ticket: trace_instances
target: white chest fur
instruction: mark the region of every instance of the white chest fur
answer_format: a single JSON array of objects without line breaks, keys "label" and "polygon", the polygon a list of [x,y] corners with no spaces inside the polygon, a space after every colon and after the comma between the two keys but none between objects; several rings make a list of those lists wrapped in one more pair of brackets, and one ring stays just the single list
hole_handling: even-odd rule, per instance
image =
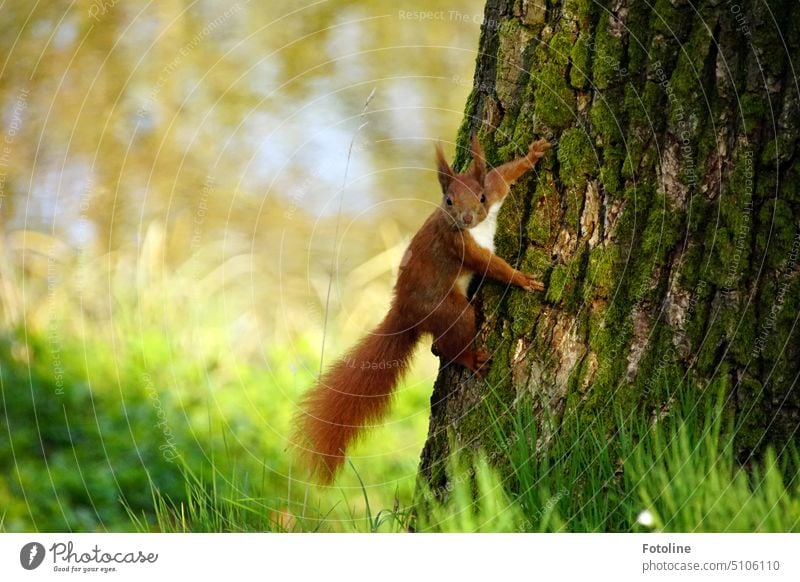
[{"label": "white chest fur", "polygon": [[[504,201],[504,199],[497,202],[490,207],[484,220],[476,226],[468,231],[477,244],[493,253],[495,249],[495,245],[494,240],[497,227],[497,216]],[[468,271],[463,271],[456,281],[456,287],[466,296],[473,273]]]},{"label": "white chest fur", "polygon": [[494,253],[494,240],[497,227],[497,217],[504,200],[504,199],[493,204],[488,210],[486,218],[480,223],[469,231],[471,235],[478,245],[487,249]]}]

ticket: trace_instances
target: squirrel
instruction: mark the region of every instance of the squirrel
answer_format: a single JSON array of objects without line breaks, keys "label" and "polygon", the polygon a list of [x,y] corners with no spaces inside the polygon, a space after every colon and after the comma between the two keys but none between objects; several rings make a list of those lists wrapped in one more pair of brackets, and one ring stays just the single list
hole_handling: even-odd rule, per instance
[{"label": "squirrel", "polygon": [[457,175],[447,162],[440,144],[435,147],[437,173],[443,194],[441,204],[430,216],[412,239],[401,264],[390,309],[379,325],[322,374],[315,386],[304,395],[295,423],[294,441],[312,476],[324,484],[330,483],[343,462],[346,449],[364,428],[379,421],[388,409],[392,393],[407,368],[414,349],[423,335],[432,334],[436,352],[448,363],[458,363],[484,378],[491,354],[473,346],[477,332],[475,311],[466,294],[473,276],[486,277],[533,292],[544,290],[544,285],[532,276],[519,271],[493,252],[497,215],[513,183],[533,167],[552,145],[544,139],[533,142],[526,155],[487,171],[485,156],[476,136],[471,142],[472,161],[466,172]]}]

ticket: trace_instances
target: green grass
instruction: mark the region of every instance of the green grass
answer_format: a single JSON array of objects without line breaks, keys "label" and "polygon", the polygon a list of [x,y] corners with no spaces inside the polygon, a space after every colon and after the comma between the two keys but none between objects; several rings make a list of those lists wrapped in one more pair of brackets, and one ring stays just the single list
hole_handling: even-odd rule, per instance
[{"label": "green grass", "polygon": [[485,455],[478,455],[471,458],[457,457],[450,460],[448,472],[452,479],[444,492],[433,492],[423,487],[420,506],[416,523],[417,531],[449,533],[464,532],[510,532],[521,531],[524,523],[524,514],[519,504],[510,497],[496,471],[492,469]]},{"label": "green grass", "polygon": [[[146,368],[139,359],[140,350],[153,350],[150,360],[164,348],[158,341],[129,352],[121,344],[113,351],[103,344],[70,346],[66,341],[58,350],[58,368],[45,339],[28,334],[26,344],[22,335],[0,341],[0,469],[0,518],[6,531],[366,531],[391,529],[389,514],[379,510],[371,517],[370,507],[392,507],[398,498],[412,499],[418,455],[424,433],[425,396],[408,383],[401,392],[388,425],[377,430],[354,449],[351,464],[343,470],[335,487],[317,487],[306,483],[302,474],[294,474],[286,438],[298,391],[284,392],[295,381],[304,388],[314,379],[312,375],[277,377],[254,366],[237,365],[234,375],[223,363],[205,379],[193,366],[208,367],[206,362]],[[59,386],[53,370],[69,379]]]},{"label": "green grass", "polygon": [[[795,532],[800,531],[800,481],[795,470],[800,459],[796,447],[782,452],[780,461],[772,450],[746,468],[739,465],[734,456],[735,426],[725,421],[722,412],[723,393],[709,391],[698,397],[680,388],[670,401],[670,406],[655,418],[620,419],[620,428],[615,435],[599,435],[568,417],[544,445],[529,407],[519,406],[507,431],[497,430],[497,441],[503,455],[455,455],[448,468],[449,486],[443,491],[431,491],[421,484],[414,502],[395,491],[393,507],[375,510],[368,488],[361,482],[362,508],[350,510],[350,531],[369,532],[605,532]],[[156,524],[137,518],[137,530],[151,531],[340,531],[336,521],[329,520],[334,508],[296,506],[276,515],[272,501],[240,495],[248,488],[238,486],[239,498],[222,493],[215,478],[207,482],[189,474],[186,498],[176,505],[159,493],[154,497]],[[488,458],[508,461],[514,478],[503,480]],[[343,489],[340,505],[349,505],[347,492]],[[640,523],[645,512],[650,520]]]},{"label": "green grass", "polygon": [[[774,450],[768,449],[763,459],[754,460],[745,468],[736,461],[736,426],[723,415],[724,391],[709,389],[702,393],[680,385],[666,387],[668,405],[654,416],[626,418],[619,414],[616,434],[600,434],[590,426],[582,426],[577,415],[567,415],[558,427],[550,427],[545,438],[528,406],[521,406],[514,412],[510,430],[497,430],[497,442],[509,462],[514,476],[505,486],[513,491],[525,517],[520,529],[527,531],[627,532],[632,531],[701,532],[800,532],[800,484],[797,446],[781,451],[780,462]],[[644,511],[651,517],[652,526],[637,523]]]}]

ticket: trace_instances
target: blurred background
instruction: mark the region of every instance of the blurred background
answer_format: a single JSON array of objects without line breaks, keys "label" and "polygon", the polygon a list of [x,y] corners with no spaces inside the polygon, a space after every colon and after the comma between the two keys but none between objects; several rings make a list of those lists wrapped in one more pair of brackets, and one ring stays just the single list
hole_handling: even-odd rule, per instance
[{"label": "blurred background", "polygon": [[383,317],[404,247],[439,200],[432,164],[433,141],[441,138],[449,154],[471,85],[483,2],[401,1],[233,2],[108,0],[31,2],[8,0],[0,5],[1,44],[0,243],[0,531],[168,529],[158,508],[198,499],[197,489],[226,497],[258,529],[310,529],[297,520],[326,517],[326,529],[350,531],[365,510],[406,505],[411,502],[418,459],[425,435],[436,360],[422,348],[385,427],[370,433],[333,489],[309,488],[292,470],[286,439],[297,399],[318,373],[324,339],[324,360],[328,363]]}]

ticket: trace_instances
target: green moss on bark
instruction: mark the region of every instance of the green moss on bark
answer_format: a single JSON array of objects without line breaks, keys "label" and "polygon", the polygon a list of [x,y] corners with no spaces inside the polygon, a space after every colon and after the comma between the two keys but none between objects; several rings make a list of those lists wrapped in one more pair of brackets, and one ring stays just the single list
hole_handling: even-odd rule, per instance
[{"label": "green moss on bark", "polygon": [[618,199],[621,195],[623,187],[623,183],[621,174],[623,161],[625,156],[624,151],[624,147],[618,146],[609,146],[603,148],[602,152],[603,158],[603,164],[600,171],[600,183],[605,191],[609,196],[610,200]]},{"label": "green moss on bark", "polygon": [[610,30],[611,16],[604,11],[599,20],[594,40],[596,53],[592,65],[592,79],[596,88],[601,90],[619,82],[621,77],[620,73],[623,68],[623,59],[624,47],[621,35],[612,34]]},{"label": "green moss on bark", "polygon": [[557,156],[560,166],[560,174],[562,182],[568,187],[585,188],[587,178],[596,172],[598,165],[598,154],[595,150],[587,133],[581,128],[572,128],[562,132],[557,149]]},{"label": "green moss on bark", "polygon": [[700,114],[708,115],[707,101],[709,97],[706,91],[704,78],[705,62],[713,41],[711,32],[705,24],[699,22],[694,27],[686,42],[682,43],[678,53],[677,63],[671,74],[669,84],[675,98],[669,99],[669,119],[673,121],[673,129],[676,134],[688,130],[693,132]]},{"label": "green moss on bark", "polygon": [[613,245],[606,247],[596,247],[590,252],[588,265],[587,276],[590,286],[586,289],[591,291],[591,295],[586,297],[587,302],[593,296],[605,298],[610,297],[613,290],[616,286],[618,282],[616,277],[619,257],[619,249]]},{"label": "green moss on bark", "polygon": [[533,97],[534,111],[537,121],[552,131],[564,129],[570,125],[576,116],[576,98],[572,88],[567,81],[567,70],[569,66],[569,59],[573,44],[572,34],[565,31],[559,31],[551,37],[548,44],[539,46],[534,53],[534,62],[538,63],[537,72],[533,73],[534,91]]},{"label": "green moss on bark", "polygon": [[796,216],[790,204],[780,199],[767,201],[761,208],[758,215],[759,224],[767,226],[759,230],[756,244],[760,256],[766,255],[766,266],[771,269],[779,269],[787,263],[798,228]]},{"label": "green moss on bark", "polygon": [[551,179],[539,179],[537,184],[532,203],[532,211],[526,226],[526,235],[532,243],[541,246],[545,246],[555,238],[561,220],[559,200],[560,196]]},{"label": "green moss on bark", "polygon": [[624,99],[622,90],[617,87],[599,94],[598,98],[592,106],[590,114],[594,134],[603,145],[612,144],[622,141],[624,137],[622,131],[626,120]]},{"label": "green moss on bark", "polygon": [[583,89],[589,85],[590,79],[590,50],[589,45],[590,41],[588,35],[581,33],[570,51],[570,59],[571,63],[570,72],[570,82],[573,88]]}]

